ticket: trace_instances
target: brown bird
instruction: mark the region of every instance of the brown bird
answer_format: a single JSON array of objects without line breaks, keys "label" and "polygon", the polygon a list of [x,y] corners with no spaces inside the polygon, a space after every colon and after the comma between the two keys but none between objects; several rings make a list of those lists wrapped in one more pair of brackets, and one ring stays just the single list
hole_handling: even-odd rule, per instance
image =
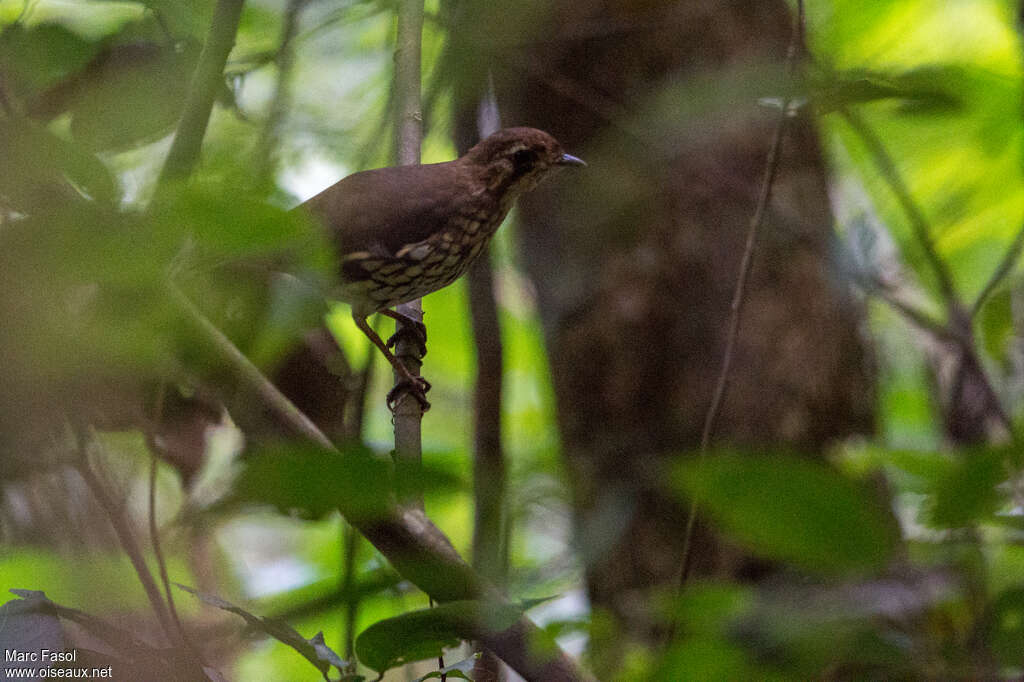
[{"label": "brown bird", "polygon": [[387,396],[391,408],[403,392],[410,392],[425,410],[430,407],[424,396],[430,385],[426,380],[412,375],[390,350],[398,333],[385,343],[365,319],[376,311],[405,323],[416,337],[421,356],[426,353],[424,325],[389,308],[434,292],[454,282],[480,254],[520,194],[536,186],[553,168],[586,165],[581,159],[566,153],[552,136],[534,128],[520,127],[501,130],[484,139],[457,160],[436,164],[380,168],[350,175],[304,203],[303,207],[324,225],[333,241],[340,261],[340,286],[335,294],[350,305],[356,325],[385,355],[401,379]]}]

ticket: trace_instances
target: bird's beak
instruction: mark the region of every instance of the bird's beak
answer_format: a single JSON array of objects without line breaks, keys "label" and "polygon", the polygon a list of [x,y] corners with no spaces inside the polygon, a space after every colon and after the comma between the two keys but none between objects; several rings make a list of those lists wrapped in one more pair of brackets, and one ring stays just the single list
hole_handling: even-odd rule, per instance
[{"label": "bird's beak", "polygon": [[556,163],[556,165],[563,166],[586,167],[588,165],[583,160],[575,156],[565,153],[560,157]]}]

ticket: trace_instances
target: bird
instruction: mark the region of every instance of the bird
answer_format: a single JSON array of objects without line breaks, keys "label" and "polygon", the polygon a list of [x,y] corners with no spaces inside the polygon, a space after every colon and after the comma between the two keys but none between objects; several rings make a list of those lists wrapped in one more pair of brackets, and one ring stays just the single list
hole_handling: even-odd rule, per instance
[{"label": "bird", "polygon": [[426,352],[426,330],[422,323],[391,308],[447,287],[467,271],[504,220],[517,197],[530,190],[557,168],[587,166],[583,160],[565,152],[553,135],[531,127],[511,127],[492,133],[455,160],[439,163],[378,168],[349,175],[299,206],[326,230],[339,262],[338,282],[331,295],[350,305],[355,324],[386,357],[399,378],[386,400],[392,411],[400,396],[409,392],[425,411],[430,408],[425,396],[431,385],[425,379],[413,375],[391,351],[400,330],[385,343],[366,321],[369,316],[378,312],[405,323],[398,328],[413,336],[422,357]]}]

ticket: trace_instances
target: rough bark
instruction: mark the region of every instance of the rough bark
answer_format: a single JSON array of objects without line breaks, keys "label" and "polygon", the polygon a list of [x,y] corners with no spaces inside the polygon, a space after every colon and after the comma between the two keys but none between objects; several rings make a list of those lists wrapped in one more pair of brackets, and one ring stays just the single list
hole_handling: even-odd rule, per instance
[{"label": "rough bark", "polygon": [[[753,213],[775,117],[757,98],[778,96],[791,19],[785,2],[632,2],[608,0],[565,1],[527,4],[511,19],[502,5],[503,40],[485,31],[476,37],[475,50],[489,50],[505,123],[545,128],[590,164],[585,177],[551,181],[520,202],[520,240],[523,266],[534,281],[551,364],[561,430],[593,605],[609,611],[628,635],[648,642],[658,636],[647,597],[673,584],[686,514],[678,499],[661,487],[671,458],[696,445],[717,375],[729,306],[746,228]],[[729,392],[718,421],[719,442],[786,445],[814,454],[836,439],[872,429],[872,381],[868,356],[859,333],[861,310],[851,298],[834,259],[825,170],[813,125],[803,116],[790,126],[752,274]],[[757,572],[761,568],[704,531],[697,535],[696,574]],[[472,26],[496,26],[495,9],[480,3]]]}]

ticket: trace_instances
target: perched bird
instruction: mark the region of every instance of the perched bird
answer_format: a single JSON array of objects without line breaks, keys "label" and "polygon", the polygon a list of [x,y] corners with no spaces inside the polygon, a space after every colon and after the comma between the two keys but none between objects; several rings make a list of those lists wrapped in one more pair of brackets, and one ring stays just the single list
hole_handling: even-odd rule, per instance
[{"label": "perched bird", "polygon": [[444,288],[462,275],[484,248],[520,194],[532,188],[552,170],[563,166],[585,166],[582,160],[565,152],[552,136],[538,129],[520,127],[501,130],[484,139],[455,161],[434,164],[382,168],[351,174],[301,205],[326,228],[337,251],[340,268],[340,286],[334,295],[350,304],[356,325],[383,352],[401,379],[387,397],[391,408],[401,393],[410,392],[426,410],[429,406],[424,394],[431,387],[423,378],[413,376],[389,349],[396,337],[385,343],[365,319],[376,311],[406,323],[416,336],[421,354],[425,354],[426,333],[422,324],[389,308]]}]

